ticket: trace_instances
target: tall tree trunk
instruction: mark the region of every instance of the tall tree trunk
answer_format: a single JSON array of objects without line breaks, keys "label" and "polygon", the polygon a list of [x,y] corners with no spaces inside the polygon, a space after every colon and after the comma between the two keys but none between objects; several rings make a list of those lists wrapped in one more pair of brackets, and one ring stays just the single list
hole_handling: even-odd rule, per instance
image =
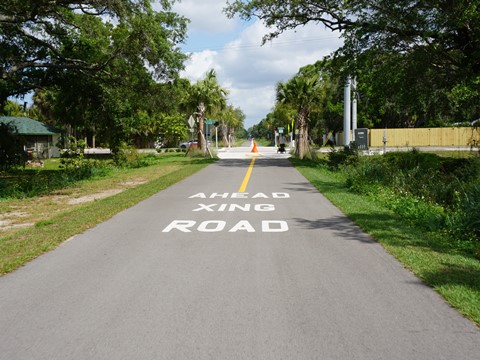
[{"label": "tall tree trunk", "polygon": [[228,133],[229,131],[229,142],[233,143],[234,144],[236,143],[235,134],[235,129],[232,127],[233,128],[229,128]]},{"label": "tall tree trunk", "polygon": [[227,125],[223,122],[222,123],[222,134],[223,138],[224,146],[230,146],[228,134],[228,129]]},{"label": "tall tree trunk", "polygon": [[198,137],[198,147],[201,151],[204,156],[206,155],[206,143],[204,140],[204,126],[205,112],[205,108],[204,103],[200,103],[197,108],[199,116]]},{"label": "tall tree trunk", "polygon": [[308,139],[308,126],[307,121],[308,115],[308,111],[304,109],[300,109],[298,113],[297,119],[298,137],[296,138],[295,155],[300,159],[304,159],[305,156],[310,156],[311,151],[310,146]]}]

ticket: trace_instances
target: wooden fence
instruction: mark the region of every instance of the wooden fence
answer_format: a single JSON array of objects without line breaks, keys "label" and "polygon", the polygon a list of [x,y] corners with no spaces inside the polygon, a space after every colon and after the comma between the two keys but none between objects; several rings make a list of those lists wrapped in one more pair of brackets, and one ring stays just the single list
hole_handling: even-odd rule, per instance
[{"label": "wooden fence", "polygon": [[[384,136],[386,136],[387,147],[427,147],[432,146],[453,147],[457,146],[462,147],[466,147],[480,144],[480,128],[466,127],[455,127],[451,128],[413,128],[391,129],[369,129],[369,133],[368,137],[369,147],[382,147]],[[336,135],[337,145],[344,145],[343,136],[343,132]]]}]

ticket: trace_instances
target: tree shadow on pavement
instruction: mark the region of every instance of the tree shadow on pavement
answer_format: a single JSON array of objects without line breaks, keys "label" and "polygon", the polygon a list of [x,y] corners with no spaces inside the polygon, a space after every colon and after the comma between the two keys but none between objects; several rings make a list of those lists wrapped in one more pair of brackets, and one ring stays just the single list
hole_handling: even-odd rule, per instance
[{"label": "tree shadow on pavement", "polygon": [[[463,313],[478,323],[480,318],[480,312],[478,308],[480,301],[480,262],[471,256],[465,257],[460,262],[452,252],[448,242],[441,241],[437,238],[432,238],[422,230],[406,224],[398,225],[401,221],[396,215],[380,212],[381,213],[367,214],[357,213],[349,214],[351,220],[345,216],[337,215],[322,219],[312,220],[297,218],[293,219],[298,227],[309,230],[329,231],[344,241],[356,241],[366,244],[374,244],[376,239],[388,248],[390,252],[416,273],[429,286],[436,289],[449,300],[451,304],[459,307]],[[368,234],[363,231],[360,226],[368,229]],[[471,304],[465,307],[464,303]],[[321,242],[321,236],[317,237]],[[461,254],[465,256],[469,254]]]},{"label": "tree shadow on pavement", "polygon": [[344,240],[353,240],[368,243],[373,243],[375,242],[369,235],[364,232],[354,223],[348,218],[344,216],[335,216],[324,219],[311,220],[300,218],[295,218],[293,219],[296,223],[298,227],[309,230],[323,230],[328,231]]},{"label": "tree shadow on pavement", "polygon": [[[414,248],[432,251],[442,254],[452,255],[452,244],[445,238],[441,238],[432,235],[424,230],[406,222],[400,217],[393,212],[385,211],[377,211],[379,212],[365,213],[356,212],[343,216],[334,216],[327,218],[315,220],[310,220],[299,218],[294,219],[301,228],[315,230],[329,230],[339,235],[346,240],[355,240],[365,242],[377,241],[385,245],[400,248]],[[475,259],[469,251],[465,251],[462,255]]]}]

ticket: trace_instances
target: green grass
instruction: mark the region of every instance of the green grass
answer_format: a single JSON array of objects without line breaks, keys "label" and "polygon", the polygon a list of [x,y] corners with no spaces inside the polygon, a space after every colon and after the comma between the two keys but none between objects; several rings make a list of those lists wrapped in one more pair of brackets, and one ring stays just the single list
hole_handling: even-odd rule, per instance
[{"label": "green grass", "polygon": [[479,155],[478,151],[472,150],[458,150],[440,151],[442,150],[433,151],[423,150],[423,152],[436,154],[436,155],[444,157],[455,158],[466,158]]},{"label": "green grass", "polygon": [[[181,155],[170,155],[163,158],[165,162],[164,166],[170,166],[162,175],[141,185],[128,189],[117,195],[78,206],[66,211],[61,211],[46,219],[36,222],[34,227],[24,229],[0,238],[0,274],[11,272],[45,252],[50,251],[69,238],[109,219],[117,213],[130,207],[198,171],[213,162],[208,160],[186,158]],[[94,192],[99,189],[94,188]]]},{"label": "green grass", "polygon": [[404,221],[399,215],[377,203],[370,198],[349,192],[345,184],[345,177],[340,173],[332,172],[312,162],[303,162],[292,159],[293,163],[302,174],[324,195],[343,212],[382,245],[416,275],[439,293],[454,307],[480,326],[480,262],[469,252],[463,250],[463,244],[448,242],[438,234],[429,233]]},{"label": "green grass", "polygon": [[255,138],[254,140],[257,144],[257,146],[273,146],[273,140],[268,139],[264,138]]}]

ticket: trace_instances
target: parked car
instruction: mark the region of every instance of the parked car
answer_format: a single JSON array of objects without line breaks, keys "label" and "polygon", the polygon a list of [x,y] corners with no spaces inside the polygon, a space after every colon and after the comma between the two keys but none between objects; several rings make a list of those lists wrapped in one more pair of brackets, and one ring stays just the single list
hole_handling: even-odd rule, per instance
[{"label": "parked car", "polygon": [[[178,148],[189,149],[192,144],[192,148],[194,148],[194,149],[198,147],[198,140],[193,140],[193,139],[186,142],[180,143]],[[208,146],[212,146],[212,143],[209,139],[207,142]]]},{"label": "parked car", "polygon": [[193,139],[186,142],[181,143],[179,144],[179,148],[185,149],[189,149],[191,145],[193,149],[198,147],[198,141]]}]

